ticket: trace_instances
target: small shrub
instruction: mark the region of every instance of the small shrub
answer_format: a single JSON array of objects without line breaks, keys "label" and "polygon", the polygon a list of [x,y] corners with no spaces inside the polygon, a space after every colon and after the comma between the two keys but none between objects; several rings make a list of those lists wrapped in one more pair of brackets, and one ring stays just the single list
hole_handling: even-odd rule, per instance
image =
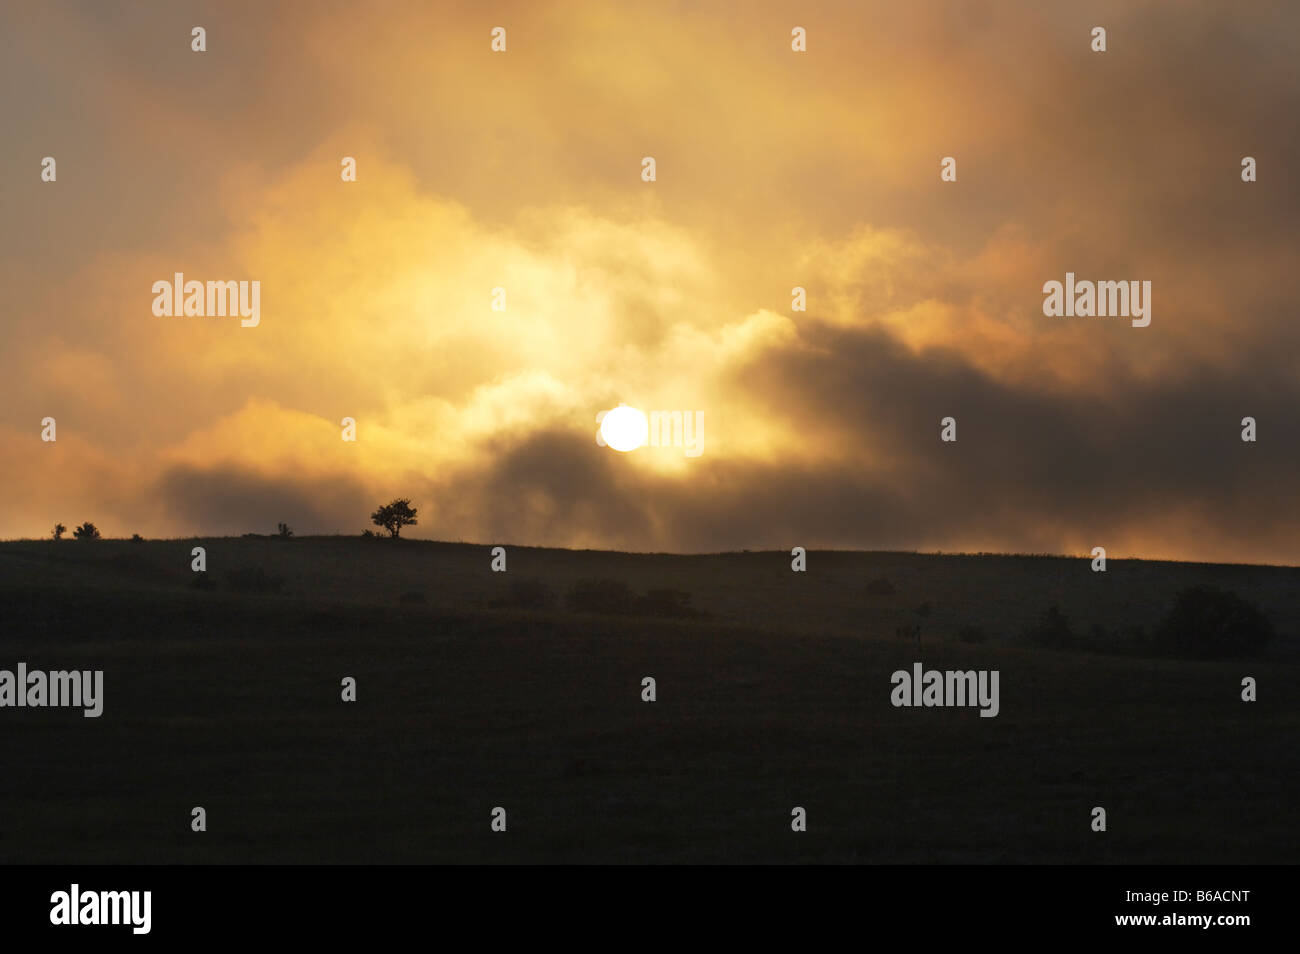
[{"label": "small shrub", "polygon": [[529,578],[511,579],[504,596],[491,601],[490,606],[532,610],[543,610],[552,609],[557,603],[556,595],[550,586],[540,580]]},{"label": "small shrub", "polygon": [[282,538],[289,538],[293,536],[294,532],[290,526],[285,523],[281,522],[277,524],[278,536]]},{"label": "small shrub", "polygon": [[634,600],[633,592],[626,582],[609,579],[581,580],[571,588],[566,597],[566,605],[572,611],[582,613],[595,613],[611,615],[625,615],[632,611]]},{"label": "small shrub", "polygon": [[698,614],[691,606],[692,594],[680,590],[665,588],[651,590],[634,601],[633,612],[640,615],[664,618],[689,618]]},{"label": "small shrub", "polygon": [[66,526],[61,523],[56,523],[56,524],[51,533],[52,539],[56,541],[60,541],[67,530]]},{"label": "small shrub", "polygon": [[1024,638],[1032,644],[1046,648],[1059,649],[1075,648],[1077,639],[1068,619],[1060,610],[1058,606],[1053,605],[1041,616],[1037,622],[1025,631]]},{"label": "small shrub", "polygon": [[75,529],[73,533],[75,538],[81,540],[97,540],[101,538],[100,532],[93,523],[86,521]]},{"label": "small shrub", "polygon": [[144,538],[137,533],[132,535],[131,542],[138,543],[144,542]]},{"label": "small shrub", "polygon": [[895,628],[895,634],[899,639],[912,640],[916,640],[919,649],[921,642],[921,627],[917,624],[903,624]]}]

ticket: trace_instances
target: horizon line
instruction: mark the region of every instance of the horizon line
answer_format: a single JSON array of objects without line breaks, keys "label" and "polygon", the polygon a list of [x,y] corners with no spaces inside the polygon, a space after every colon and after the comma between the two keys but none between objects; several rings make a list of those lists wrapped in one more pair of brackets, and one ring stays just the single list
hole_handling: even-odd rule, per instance
[{"label": "horizon line", "polygon": [[[593,547],[571,547],[495,542],[489,543],[416,537],[390,537],[377,533],[368,538],[358,533],[295,534],[284,538],[277,533],[246,532],[242,534],[196,534],[170,537],[103,537],[91,542],[108,543],[155,543],[200,540],[239,540],[243,539],[292,540],[362,540],[373,539],[436,545],[491,548],[498,546],[519,549],[582,553],[601,553],[634,556],[663,556],[688,558],[756,554],[791,555],[785,549],[749,548],[726,550],[687,552],[658,550],[627,550]],[[1091,560],[1092,554],[1077,554],[1019,551],[994,551],[875,549],[804,547],[804,551],[826,554],[888,554],[941,557],[977,557]],[[1220,561],[1131,556],[1113,556],[1107,553],[1106,561],[1183,564],[1204,566],[1300,569],[1298,564]],[[73,538],[57,541],[48,537],[0,538],[0,545],[14,543],[74,545],[87,542]]]}]

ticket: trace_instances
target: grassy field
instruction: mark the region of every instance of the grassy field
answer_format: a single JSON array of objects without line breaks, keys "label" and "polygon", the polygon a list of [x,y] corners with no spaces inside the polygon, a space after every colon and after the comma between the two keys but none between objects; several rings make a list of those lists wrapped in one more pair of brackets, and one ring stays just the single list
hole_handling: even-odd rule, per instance
[{"label": "grassy field", "polygon": [[[0,862],[1017,862],[1294,863],[1300,860],[1299,695],[1300,569],[1115,561],[1095,575],[1085,559],[810,552],[807,573],[792,574],[788,552],[671,556],[508,548],[508,573],[491,573],[488,547],[354,538],[0,543],[0,668],[104,669],[104,716],[86,720],[78,710],[0,708]],[[1016,634],[1054,603],[1080,627],[1154,625],[1181,588],[1202,581],[1231,589],[1265,609],[1280,637],[1265,660],[1192,662],[1046,650],[1022,645]],[[701,618],[665,619],[495,608],[512,580],[537,578],[562,596],[577,580],[598,577],[689,592]],[[889,675],[918,661],[937,669],[999,669],[1001,715],[982,720],[974,708],[893,708]],[[238,592],[224,574],[256,568],[284,582],[276,593]],[[206,547],[211,588],[194,588],[190,548]],[[963,624],[982,625],[990,640],[972,645],[954,638]],[[893,635],[898,624],[920,620],[921,646]],[[1259,680],[1259,702],[1240,701],[1242,676]],[[508,832],[488,830],[493,806],[508,809]],[[1090,831],[1092,806],[1107,808],[1108,832]],[[358,702],[340,701],[342,677],[358,679]],[[190,831],[191,807],[207,809],[208,832]],[[808,832],[789,830],[794,805],[808,810]],[[657,679],[658,702],[641,702],[641,678]],[[885,579],[895,592],[869,592],[870,581]]]}]

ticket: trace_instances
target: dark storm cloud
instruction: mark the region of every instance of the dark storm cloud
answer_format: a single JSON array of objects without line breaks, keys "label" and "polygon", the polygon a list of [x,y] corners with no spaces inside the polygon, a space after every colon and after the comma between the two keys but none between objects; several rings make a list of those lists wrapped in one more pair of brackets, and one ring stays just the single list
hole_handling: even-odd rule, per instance
[{"label": "dark storm cloud", "polygon": [[[956,353],[933,349],[914,355],[880,331],[855,331],[810,324],[804,331],[810,349],[768,355],[743,371],[754,414],[780,414],[811,426],[831,426],[839,438],[839,460],[806,462],[793,447],[788,460],[762,463],[701,455],[684,478],[631,468],[625,458],[565,432],[540,433],[505,451],[486,473],[458,480],[458,494],[472,496],[522,538],[560,542],[589,536],[638,550],[675,546],[696,550],[793,545],[900,548],[943,545],[950,540],[1017,550],[1058,550],[1144,539],[1144,528],[1184,521],[1190,511],[1202,517],[1176,545],[1228,556],[1256,548],[1276,560],[1295,559],[1300,510],[1287,505],[1300,472],[1300,394],[1294,386],[1275,390],[1276,378],[1228,375],[1210,368],[1191,368],[1173,380],[1121,382],[1090,401],[1006,385],[968,365]],[[1241,417],[1256,417],[1262,438],[1254,444],[1240,441]],[[940,442],[940,420],[950,415],[959,422],[956,444]],[[864,453],[858,436],[870,433],[880,459]]]}]

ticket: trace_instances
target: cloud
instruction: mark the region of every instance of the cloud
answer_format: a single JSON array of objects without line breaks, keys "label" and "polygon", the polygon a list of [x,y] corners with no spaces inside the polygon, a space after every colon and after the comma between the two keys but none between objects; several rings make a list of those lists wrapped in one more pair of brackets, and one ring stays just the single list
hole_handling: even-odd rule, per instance
[{"label": "cloud", "polygon": [[[355,528],[382,499],[408,494],[429,508],[417,535],[563,545],[702,550],[775,545],[1061,550],[1297,562],[1288,486],[1295,474],[1295,233],[1300,193],[1285,173],[1300,156],[1295,114],[1296,11],[1282,6],[1245,19],[1212,4],[1106,3],[1086,14],[1042,4],[865,5],[843,2],[799,10],[810,52],[791,54],[789,5],[700,3],[662,10],[558,2],[438,9],[414,3],[276,8],[234,2],[208,14],[209,53],[191,54],[181,12],[107,20],[93,5],[50,5],[2,24],[19,41],[0,78],[31,93],[14,112],[10,138],[60,160],[58,184],[40,183],[22,149],[1,160],[9,220],[0,250],[10,340],[0,359],[7,418],[0,432],[0,534],[40,534],[75,509],[115,533],[242,532],[289,520],[301,533]],[[595,445],[595,413],[618,404],[705,413],[705,451],[697,459],[660,447],[621,457]],[[1041,285],[1065,275],[1153,281],[1153,324],[1043,317]],[[174,274],[262,282],[262,323],[152,316],[150,287]],[[1086,40],[1095,20],[1109,27],[1110,51],[1093,55]],[[488,52],[488,30],[507,23],[509,53]],[[58,447],[36,438],[44,415],[59,418]],[[939,443],[938,419],[958,417],[959,443]],[[1260,159],[1260,182],[1239,181],[1241,155]],[[1236,438],[1245,415],[1260,420],[1257,444]],[[658,158],[659,181],[639,181],[641,156]],[[939,159],[957,157],[958,182],[939,182]],[[340,182],[342,156],[357,157],[358,182]],[[808,312],[789,310],[793,286],[808,289]],[[340,440],[342,418],[357,419],[357,443]],[[489,308],[494,287],[506,289],[506,311]]]},{"label": "cloud", "polygon": [[180,466],[164,471],[152,488],[168,521],[178,529],[178,535],[205,535],[235,535],[247,532],[274,533],[279,522],[285,522],[296,529],[309,528],[311,532],[359,532],[358,528],[369,524],[368,515],[377,505],[358,483],[331,477],[265,476],[242,470],[220,466],[204,470]]}]

